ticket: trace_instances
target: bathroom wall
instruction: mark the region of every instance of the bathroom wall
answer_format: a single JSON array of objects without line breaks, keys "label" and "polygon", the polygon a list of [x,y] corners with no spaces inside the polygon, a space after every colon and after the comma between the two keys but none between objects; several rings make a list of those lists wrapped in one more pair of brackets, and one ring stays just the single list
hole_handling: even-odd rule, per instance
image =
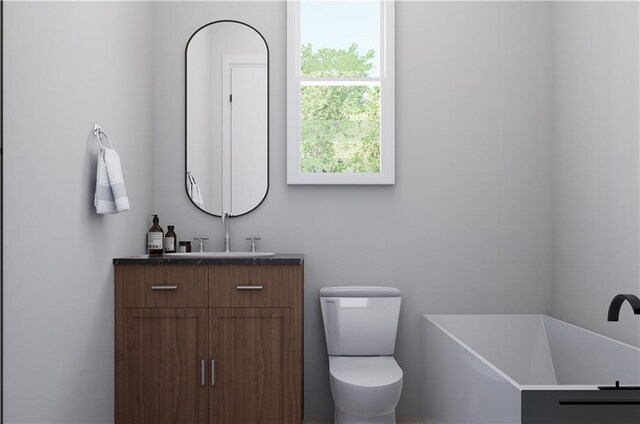
[{"label": "bathroom wall", "polygon": [[640,255],[639,236],[639,99],[639,6],[637,2],[561,2],[553,5],[554,121],[553,174],[553,282],[551,310],[556,317],[640,347],[640,321],[625,304],[618,323],[609,323],[606,319],[609,302],[618,293],[640,293],[639,259]]},{"label": "bathroom wall", "polygon": [[[153,88],[153,13],[151,4],[123,2],[4,2],[4,226],[4,423],[113,423],[113,286],[112,257],[142,253],[153,200]],[[94,121],[103,124],[120,155],[132,209],[121,215],[97,216],[92,206],[95,180],[96,142],[89,137]]]},{"label": "bathroom wall", "polygon": [[453,3],[445,2],[399,2],[396,7],[396,126],[397,184],[389,187],[287,186],[285,177],[286,71],[286,2],[158,2],[155,9],[156,95],[156,151],[155,207],[163,224],[175,224],[179,240],[201,235],[210,237],[207,250],[223,248],[221,220],[200,212],[190,203],[184,189],[183,167],[184,141],[184,49],[189,36],[201,25],[219,19],[239,19],[257,28],[269,43],[271,127],[270,140],[270,190],[265,202],[251,214],[231,220],[232,248],[247,251],[246,236],[261,235],[260,250],[305,253],[305,417],[330,418],[334,410],[328,382],[328,369],[317,290],[330,285],[393,285],[404,292],[396,358],[405,371],[403,394],[397,411],[400,417],[420,417],[420,378],[421,372],[419,318],[421,313],[547,312],[551,290],[551,105],[552,97],[550,4],[530,2]]},{"label": "bathroom wall", "polygon": [[[2,280],[2,264],[3,256],[2,252],[4,243],[3,230],[1,223],[0,224],[0,285]],[[4,161],[3,157],[0,157],[0,197],[1,199],[4,185],[4,174],[3,165]],[[3,24],[2,14],[4,10],[4,1],[0,5],[0,45],[2,44]],[[3,388],[0,386],[0,421],[3,416]],[[0,302],[0,326],[2,325],[1,322],[4,316],[3,307],[4,302]],[[2,223],[4,214],[2,201],[0,199],[0,221]],[[0,120],[0,140],[2,139],[3,127],[2,117]],[[3,102],[0,100],[0,117],[3,116]],[[0,53],[0,69],[3,69],[3,55]],[[2,367],[0,367],[0,381],[5,380],[2,372]],[[2,81],[0,81],[0,98],[3,90]],[[0,351],[0,361],[3,359]],[[0,345],[0,350],[3,348]]]}]

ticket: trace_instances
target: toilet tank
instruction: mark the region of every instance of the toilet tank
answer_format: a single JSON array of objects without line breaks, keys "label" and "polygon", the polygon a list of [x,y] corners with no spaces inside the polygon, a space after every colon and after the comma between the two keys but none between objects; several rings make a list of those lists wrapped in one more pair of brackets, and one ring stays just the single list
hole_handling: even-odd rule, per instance
[{"label": "toilet tank", "polygon": [[320,289],[320,301],[328,352],[329,355],[344,356],[366,356],[389,355],[394,354],[401,299],[401,294],[398,289],[387,287],[352,286],[348,287],[329,287]]}]

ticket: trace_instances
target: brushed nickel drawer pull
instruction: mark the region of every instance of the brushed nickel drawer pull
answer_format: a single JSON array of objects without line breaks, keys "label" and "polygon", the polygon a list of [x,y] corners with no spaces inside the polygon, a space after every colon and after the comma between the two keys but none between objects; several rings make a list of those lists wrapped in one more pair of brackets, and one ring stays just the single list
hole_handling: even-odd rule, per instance
[{"label": "brushed nickel drawer pull", "polygon": [[153,290],[176,290],[178,289],[178,285],[155,285],[150,287]]},{"label": "brushed nickel drawer pull", "polygon": [[235,288],[237,288],[237,290],[262,290],[264,286],[260,285],[239,285]]},{"label": "brushed nickel drawer pull", "polygon": [[205,359],[202,359],[201,362],[201,376],[200,374],[201,380],[201,386],[205,386],[206,384],[206,379],[205,372],[206,374],[205,367]]},{"label": "brushed nickel drawer pull", "polygon": [[215,384],[215,359],[211,359],[211,386],[214,386]]}]

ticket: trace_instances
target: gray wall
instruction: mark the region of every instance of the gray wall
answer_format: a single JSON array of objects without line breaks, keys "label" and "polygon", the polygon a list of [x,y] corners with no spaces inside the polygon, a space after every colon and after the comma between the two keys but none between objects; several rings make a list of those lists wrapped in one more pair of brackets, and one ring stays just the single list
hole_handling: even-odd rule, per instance
[{"label": "gray wall", "polygon": [[[144,239],[153,202],[153,53],[151,4],[118,2],[84,3],[43,3],[5,2],[4,29],[4,202],[4,370],[4,422],[75,423],[113,422],[113,277],[111,261],[113,257],[140,253],[144,248]],[[97,216],[92,206],[95,178],[96,142],[88,136],[96,121],[104,126],[121,156],[124,174],[132,209],[120,215]]]},{"label": "gray wall", "polygon": [[553,5],[554,120],[553,177],[553,287],[551,305],[553,316],[636,345],[640,347],[640,319],[633,315],[628,304],[624,306],[618,323],[607,323],[606,316],[609,303],[616,293],[640,293],[639,272],[639,139],[639,44],[638,3],[572,2]]},{"label": "gray wall", "polygon": [[397,90],[396,100],[397,184],[391,187],[333,187],[287,186],[285,176],[286,3],[219,2],[203,3],[163,2],[156,4],[156,163],[160,165],[156,174],[156,208],[163,223],[174,224],[180,240],[202,235],[210,237],[208,249],[222,249],[222,222],[197,210],[188,200],[183,183],[184,46],[190,35],[201,25],[217,19],[239,19],[255,27],[265,36],[270,48],[271,163],[269,195],[256,211],[230,222],[234,249],[247,250],[244,236],[261,235],[260,250],[305,253],[305,416],[330,418],[334,409],[328,383],[328,366],[319,309],[318,289],[330,285],[394,285],[404,292],[396,360],[406,371],[399,415],[407,418],[420,416],[420,368],[419,318],[421,313],[492,312],[547,312],[551,279],[550,187],[551,91],[550,6],[543,3],[457,3],[401,2],[397,4],[396,54]]}]

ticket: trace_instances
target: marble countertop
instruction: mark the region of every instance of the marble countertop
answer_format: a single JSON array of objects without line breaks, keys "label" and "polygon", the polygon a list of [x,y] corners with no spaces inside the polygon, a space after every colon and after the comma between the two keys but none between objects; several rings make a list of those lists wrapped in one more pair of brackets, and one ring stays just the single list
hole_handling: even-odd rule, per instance
[{"label": "marble countertop", "polygon": [[196,257],[190,258],[161,255],[145,255],[116,258],[113,259],[113,265],[146,264],[188,265],[299,265],[304,263],[304,254],[277,254],[273,256],[249,258],[216,258]]}]

